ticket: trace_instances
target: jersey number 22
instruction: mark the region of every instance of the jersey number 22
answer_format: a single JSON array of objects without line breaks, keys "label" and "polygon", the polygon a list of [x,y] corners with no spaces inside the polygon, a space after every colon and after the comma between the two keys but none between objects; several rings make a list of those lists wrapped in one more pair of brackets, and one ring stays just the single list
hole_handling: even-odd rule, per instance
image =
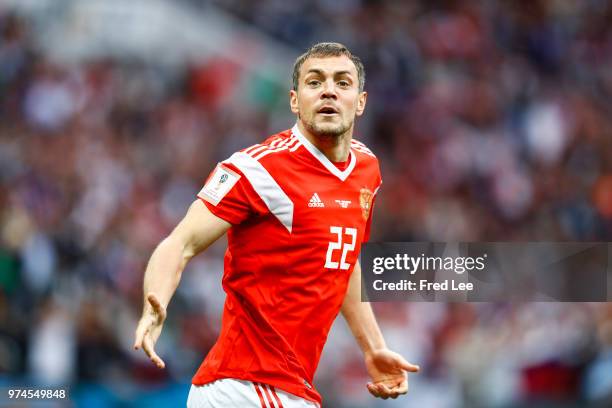
[{"label": "jersey number 22", "polygon": [[[325,268],[347,270],[350,268],[350,264],[346,262],[346,258],[349,251],[353,251],[355,248],[357,233],[357,228],[343,228],[339,226],[330,226],[330,233],[335,234],[338,240],[329,242],[328,248],[326,256]],[[341,249],[340,262],[334,261],[332,259],[337,259],[338,255],[333,254]],[[350,236],[350,242],[343,242],[345,236]]]}]

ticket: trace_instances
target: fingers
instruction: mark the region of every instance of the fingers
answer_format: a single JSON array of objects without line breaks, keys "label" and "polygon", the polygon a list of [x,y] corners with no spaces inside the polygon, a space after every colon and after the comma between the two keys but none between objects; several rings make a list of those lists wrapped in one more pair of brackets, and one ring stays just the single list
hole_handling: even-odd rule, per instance
[{"label": "fingers", "polygon": [[417,365],[412,364],[402,358],[400,362],[400,366],[404,371],[415,373],[420,371],[420,367]]},{"label": "fingers", "polygon": [[380,383],[376,384],[368,383],[367,386],[369,392],[374,396],[378,398],[384,399],[393,398],[393,399],[397,398],[400,394],[395,388],[398,387],[391,388],[384,384]]},{"label": "fingers", "polygon": [[397,398],[400,394],[397,390],[398,387],[390,387],[384,384],[380,384],[380,388],[382,388],[383,399],[389,398],[393,398],[393,399]]},{"label": "fingers", "polygon": [[137,350],[143,347],[143,340],[146,334],[152,325],[161,324],[165,321],[166,315],[165,307],[161,304],[155,293],[149,293],[147,296],[147,300],[152,309],[152,314],[146,311],[146,308],[140,321],[136,329],[134,347]]},{"label": "fingers", "polygon": [[367,386],[368,391],[375,397],[378,398],[382,397],[379,389],[378,386],[372,383],[368,383]]},{"label": "fingers", "polygon": [[153,363],[159,368],[164,368],[165,364],[161,358],[157,355],[154,349],[154,344],[149,334],[149,326],[148,322],[141,322],[136,331],[134,347],[137,351],[142,348]]},{"label": "fingers", "polygon": [[155,293],[149,293],[147,296],[147,300],[152,307],[154,312],[157,314],[159,322],[163,322],[165,320],[166,316],[166,312],[165,308],[160,302]]},{"label": "fingers", "polygon": [[165,367],[165,363],[163,361],[156,353],[154,349],[153,343],[150,337],[149,336],[145,336],[143,340],[143,348],[145,352],[150,359],[158,368],[162,369]]},{"label": "fingers", "polygon": [[386,399],[390,397],[392,397],[396,398],[398,394],[394,394],[389,387],[384,384],[377,384],[380,395],[382,399]]},{"label": "fingers", "polygon": [[142,346],[143,340],[146,333],[148,329],[149,324],[148,323],[141,320],[139,323],[135,332],[135,337],[134,348],[135,350],[139,350]]},{"label": "fingers", "polygon": [[392,382],[386,382],[368,383],[367,386],[369,392],[375,397],[385,399],[390,398],[394,399],[408,392],[408,379],[404,373],[404,378],[399,378]]},{"label": "fingers", "polygon": [[152,333],[155,333],[155,340],[159,336],[159,332],[166,317],[166,312],[165,308],[154,293],[149,293],[147,296],[147,302],[151,305],[151,310],[143,312],[143,316],[140,321],[135,332],[135,336],[134,349],[138,350],[142,348],[153,363],[160,369],[165,367],[165,363],[163,361],[157,354],[154,349],[155,341],[152,336]]},{"label": "fingers", "polygon": [[402,395],[407,393],[408,391],[408,383],[407,379],[404,379],[398,386],[394,387],[394,391],[396,391],[398,395]]}]

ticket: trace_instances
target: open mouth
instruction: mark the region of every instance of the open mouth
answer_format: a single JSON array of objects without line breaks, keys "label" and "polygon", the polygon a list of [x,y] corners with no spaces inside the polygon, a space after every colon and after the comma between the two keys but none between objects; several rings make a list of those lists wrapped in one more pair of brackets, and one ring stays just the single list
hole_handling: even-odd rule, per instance
[{"label": "open mouth", "polygon": [[325,107],[321,107],[317,112],[317,113],[325,115],[333,115],[338,114],[338,110],[332,107],[328,106],[323,106]]}]

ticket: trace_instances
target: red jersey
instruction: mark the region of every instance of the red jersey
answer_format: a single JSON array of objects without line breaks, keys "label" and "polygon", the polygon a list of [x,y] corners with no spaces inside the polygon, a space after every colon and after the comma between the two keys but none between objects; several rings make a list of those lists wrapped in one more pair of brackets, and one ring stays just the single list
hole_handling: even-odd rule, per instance
[{"label": "red jersey", "polygon": [[321,397],[312,385],[315,371],[330,328],[344,300],[350,275],[357,260],[362,242],[368,239],[373,199],[381,183],[378,160],[362,142],[352,140],[349,159],[343,167],[335,165],[294,127],[290,130],[274,135],[262,143],[236,153],[217,166],[198,195],[213,214],[231,223],[224,263],[223,287],[226,295],[220,336],[193,378],[193,384],[201,385],[223,378],[232,378],[264,383],[306,399],[321,403]]}]

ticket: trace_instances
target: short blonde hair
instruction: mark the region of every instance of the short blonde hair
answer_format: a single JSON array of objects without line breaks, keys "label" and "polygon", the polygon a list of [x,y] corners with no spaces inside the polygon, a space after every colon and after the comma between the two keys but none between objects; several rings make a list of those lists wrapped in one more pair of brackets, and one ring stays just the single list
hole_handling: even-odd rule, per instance
[{"label": "short blonde hair", "polygon": [[315,58],[345,56],[349,58],[354,64],[357,70],[359,86],[359,91],[363,93],[365,82],[365,70],[362,62],[356,55],[352,54],[346,46],[340,43],[330,42],[322,42],[312,46],[303,54],[297,58],[294,64],[292,77],[293,83],[293,90],[297,92],[299,81],[300,69],[305,61],[309,58]]}]

